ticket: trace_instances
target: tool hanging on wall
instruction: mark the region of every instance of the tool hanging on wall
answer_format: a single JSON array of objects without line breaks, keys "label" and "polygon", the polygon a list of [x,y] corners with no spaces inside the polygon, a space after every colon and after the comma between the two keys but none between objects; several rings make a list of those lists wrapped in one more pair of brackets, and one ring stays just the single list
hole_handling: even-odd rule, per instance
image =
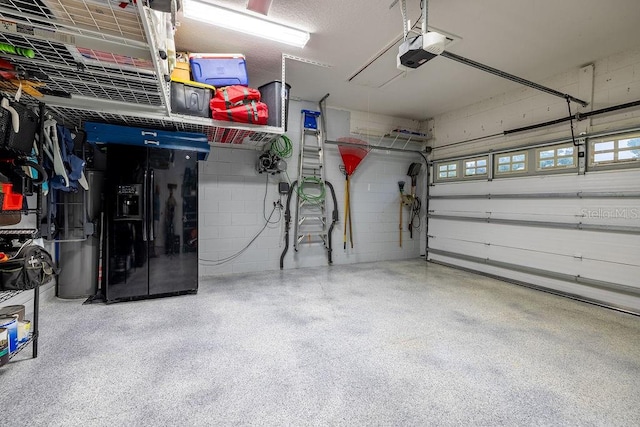
[{"label": "tool hanging on wall", "polygon": [[301,125],[299,163],[297,185],[297,201],[295,213],[294,232],[294,249],[296,253],[304,240],[309,244],[322,244],[328,248],[327,213],[325,195],[324,165],[323,130],[322,123],[318,119],[321,115],[319,111],[301,110]]},{"label": "tool hanging on wall", "polygon": [[338,148],[343,161],[343,165],[341,169],[345,175],[345,218],[343,240],[345,251],[347,244],[347,225],[349,230],[349,241],[353,249],[353,238],[350,203],[350,177],[355,171],[358,166],[370,151],[368,143],[356,138],[339,138],[337,142],[345,142],[351,144],[355,144],[362,145],[362,147],[339,145]]},{"label": "tool hanging on wall", "polygon": [[[404,194],[405,181],[398,181],[398,183],[400,194],[399,219],[399,244],[402,248],[403,216],[403,206],[406,206],[410,208],[410,217],[408,225],[408,229],[410,233],[410,238],[413,238],[413,230],[420,228],[420,220],[421,200],[416,195],[417,178],[421,169],[421,163],[411,163],[408,170],[407,175],[411,177],[411,190],[409,194]],[[416,223],[416,218],[418,219],[417,224]]]},{"label": "tool hanging on wall", "polygon": [[[280,266],[282,270],[284,263],[284,258],[288,250],[289,242],[289,228],[292,218],[290,207],[291,196],[295,190],[297,201],[295,210],[294,229],[294,249],[297,253],[304,238],[309,244],[322,243],[327,251],[328,264],[332,264],[332,231],[338,219],[337,203],[334,189],[329,181],[324,180],[324,130],[325,124],[322,112],[303,109],[301,113],[301,126],[298,175],[298,179],[292,182],[288,191],[285,214],[285,246],[280,259]],[[326,199],[330,193],[333,205],[331,222],[328,226],[328,215]],[[328,95],[319,102],[320,111],[324,109],[322,103]]]},{"label": "tool hanging on wall", "polygon": [[400,247],[402,247],[403,217],[403,206],[409,207],[410,211],[410,218],[408,224],[408,229],[410,233],[410,238],[413,238],[413,230],[420,228],[420,220],[421,200],[416,195],[417,178],[421,169],[421,163],[411,163],[408,170],[407,175],[411,177],[411,190],[409,194],[404,194],[404,189],[405,181],[399,181],[398,183],[400,194],[400,218],[399,222],[400,236]]},{"label": "tool hanging on wall", "polygon": [[400,194],[399,215],[399,246],[402,247],[402,242],[403,222],[403,211],[404,195],[404,191],[405,181],[398,181],[398,185]]},{"label": "tool hanging on wall", "polygon": [[419,215],[421,207],[421,203],[420,199],[416,196],[416,192],[417,178],[420,172],[421,168],[421,163],[411,163],[407,173],[407,175],[411,177],[410,210],[410,219],[408,227],[410,234],[410,238],[413,238],[413,233],[415,218],[418,217],[418,225],[414,227],[419,229]]}]

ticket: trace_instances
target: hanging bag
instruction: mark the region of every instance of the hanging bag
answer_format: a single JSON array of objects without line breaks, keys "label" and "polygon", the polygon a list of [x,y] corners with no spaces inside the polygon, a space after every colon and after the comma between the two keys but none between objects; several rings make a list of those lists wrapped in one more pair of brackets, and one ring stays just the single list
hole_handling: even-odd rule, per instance
[{"label": "hanging bag", "polygon": [[0,132],[2,135],[0,138],[0,148],[19,155],[27,155],[31,154],[39,124],[38,116],[28,108],[20,103],[4,98],[0,110]]},{"label": "hanging bag", "polygon": [[23,290],[32,289],[47,282],[54,276],[58,274],[59,270],[55,265],[50,254],[43,248],[37,245],[30,244],[23,247],[10,259],[0,263],[0,290]]}]

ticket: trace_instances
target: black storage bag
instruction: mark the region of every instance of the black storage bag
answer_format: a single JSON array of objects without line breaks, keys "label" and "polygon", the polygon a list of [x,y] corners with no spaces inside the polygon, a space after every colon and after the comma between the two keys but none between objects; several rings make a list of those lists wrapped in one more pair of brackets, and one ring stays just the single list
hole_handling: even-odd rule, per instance
[{"label": "black storage bag", "polygon": [[15,257],[6,262],[0,263],[0,290],[23,290],[32,289],[45,283],[55,275],[59,274],[59,269],[55,265],[50,254],[43,248],[37,245],[27,245],[18,252]]},{"label": "black storage bag", "polygon": [[9,100],[10,106],[14,108],[18,114],[19,120],[19,131],[16,133],[12,125],[12,113],[0,106],[0,133],[2,133],[1,148],[17,154],[26,155],[31,154],[36,134],[39,125],[38,116],[31,110],[22,104]]}]

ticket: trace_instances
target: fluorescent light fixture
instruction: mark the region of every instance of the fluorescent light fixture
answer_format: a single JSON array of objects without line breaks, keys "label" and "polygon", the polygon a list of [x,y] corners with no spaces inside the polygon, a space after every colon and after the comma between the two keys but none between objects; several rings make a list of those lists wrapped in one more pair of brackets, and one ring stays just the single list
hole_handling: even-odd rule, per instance
[{"label": "fluorescent light fixture", "polygon": [[184,0],[184,16],[188,18],[211,24],[225,28],[283,43],[302,48],[306,44],[310,37],[308,32],[266,20],[264,18],[225,8],[220,6],[197,0]]}]

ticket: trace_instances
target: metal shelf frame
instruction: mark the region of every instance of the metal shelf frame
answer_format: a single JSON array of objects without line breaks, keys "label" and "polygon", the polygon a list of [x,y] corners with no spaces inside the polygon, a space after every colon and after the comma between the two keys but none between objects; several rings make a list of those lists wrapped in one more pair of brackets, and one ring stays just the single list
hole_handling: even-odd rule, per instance
[{"label": "metal shelf frame", "polygon": [[[10,360],[14,358],[21,351],[30,344],[32,344],[32,358],[36,358],[38,354],[38,333],[39,311],[39,286],[37,286],[32,290],[34,293],[33,300],[33,318],[31,322],[31,330],[29,338],[26,342],[20,344],[14,352],[10,354]],[[17,290],[15,291],[0,291],[0,304],[5,302],[22,293],[31,291],[31,290]]]},{"label": "metal shelf frame", "polygon": [[[140,0],[123,8],[117,0],[1,0],[0,5],[0,42],[31,50],[35,53],[35,58],[3,53],[15,65],[31,75],[42,73],[47,76],[30,80],[45,84],[48,91],[42,98],[25,96],[28,103],[44,102],[66,127],[81,127],[85,121],[95,121],[128,126],[138,126],[169,130],[198,132],[206,134],[211,144],[230,147],[242,145],[259,148],[275,140],[285,132],[283,128],[216,121],[209,119],[170,113],[170,82],[166,81],[151,16],[152,11]],[[118,59],[117,63],[86,60],[77,48],[106,53]],[[282,76],[284,79],[285,55],[282,59]],[[280,113],[284,117],[284,104]]]},{"label": "metal shelf frame", "polygon": [[427,134],[423,135],[416,135],[408,133],[398,132],[394,131],[380,135],[373,135],[369,133],[356,131],[351,133],[353,136],[365,139],[369,145],[381,148],[395,148],[404,150],[409,149],[415,149],[417,143],[421,149],[431,138],[431,136]]},{"label": "metal shelf frame", "polygon": [[[21,351],[30,344],[32,344],[32,358],[36,358],[38,353],[38,335],[40,286],[33,287],[33,318],[31,322],[31,332],[29,338],[26,342],[20,344],[18,348],[10,355],[10,359],[14,358]],[[25,228],[13,228],[9,227],[0,229],[0,237],[16,237],[20,239],[37,237],[40,230]],[[44,118],[46,111],[45,105],[41,102],[38,103],[39,131],[40,137],[36,144],[38,154],[36,158],[38,164],[42,164],[43,149],[42,148],[42,138],[44,127]],[[35,214],[35,222],[37,227],[40,223],[40,220],[43,208],[42,201],[42,187],[38,187],[36,194],[36,207],[15,211],[24,214]],[[7,301],[20,294],[30,290],[4,291],[0,291],[0,303]]]}]

